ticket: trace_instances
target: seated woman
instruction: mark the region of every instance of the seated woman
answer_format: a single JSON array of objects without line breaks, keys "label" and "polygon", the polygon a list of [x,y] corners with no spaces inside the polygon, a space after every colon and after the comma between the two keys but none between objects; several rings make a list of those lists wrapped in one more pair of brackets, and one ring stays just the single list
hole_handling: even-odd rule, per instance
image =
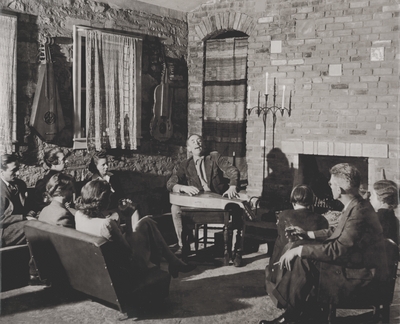
[{"label": "seated woman", "polygon": [[[92,174],[91,180],[101,179],[108,182],[110,184],[112,193],[108,210],[104,213],[115,212],[120,215],[119,205],[123,196],[122,187],[117,177],[112,173],[108,171],[108,161],[106,153],[103,149],[102,151],[96,152],[92,157],[91,161],[89,165],[89,170]],[[140,217],[138,208],[135,205],[135,211],[132,216],[134,223],[138,221]],[[122,200],[127,202],[133,204],[131,200]]]},{"label": "seated woman", "polygon": [[399,220],[395,215],[394,210],[398,205],[398,200],[399,192],[397,184],[395,182],[388,180],[381,180],[374,183],[373,188],[370,199],[371,204],[374,208],[378,215],[381,224],[383,229],[383,233],[384,237],[392,239],[396,244],[399,244]]},{"label": "seated woman", "polygon": [[43,160],[49,169],[42,179],[38,180],[35,186],[36,209],[36,211],[40,211],[48,204],[44,200],[44,195],[46,190],[46,186],[50,178],[54,175],[63,171],[65,167],[65,157],[64,153],[62,149],[58,147],[54,147],[45,151]]},{"label": "seated woman", "polygon": [[267,292],[270,293],[279,281],[282,275],[279,264],[276,264],[285,251],[295,245],[310,243],[305,240],[294,242],[299,238],[290,236],[286,229],[292,226],[297,226],[307,231],[314,231],[324,229],[328,229],[328,222],[326,218],[319,214],[313,212],[312,207],[314,196],[313,191],[306,185],[297,185],[292,191],[290,197],[290,201],[293,207],[291,210],[285,210],[280,213],[277,224],[278,235],[275,244],[272,256],[266,269],[266,284]]},{"label": "seated woman", "polygon": [[[104,218],[102,212],[108,208],[112,191],[109,183],[100,179],[89,181],[82,189],[81,194],[76,203],[78,211],[75,215],[76,230],[104,238],[108,240],[118,242],[130,250],[132,258],[136,261],[142,272],[148,271],[154,267],[159,266],[161,257],[164,257],[169,264],[169,271],[172,277],[176,278],[179,272],[191,272],[196,266],[185,263],[176,257],[170,250],[163,238],[157,227],[156,222],[147,216],[141,219],[136,223],[132,223],[131,216],[132,212],[132,208],[125,208],[124,215],[128,215],[125,220],[126,222],[126,232],[123,234],[119,226],[118,219],[111,216]],[[129,202],[124,201],[130,207]]]},{"label": "seated woman", "polygon": [[42,211],[40,212],[38,220],[51,224],[74,228],[75,228],[75,222],[74,215],[77,211],[68,207],[72,201],[73,195],[75,191],[74,188],[74,182],[72,177],[66,174],[59,172],[52,176],[47,183],[45,192],[46,200],[50,202],[49,206],[44,207]]}]

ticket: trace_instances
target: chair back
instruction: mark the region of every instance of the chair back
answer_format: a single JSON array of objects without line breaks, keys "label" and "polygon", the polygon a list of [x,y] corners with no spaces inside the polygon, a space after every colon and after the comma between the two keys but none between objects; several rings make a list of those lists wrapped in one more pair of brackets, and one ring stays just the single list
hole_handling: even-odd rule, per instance
[{"label": "chair back", "polygon": [[399,257],[399,248],[397,244],[393,240],[386,238],[384,241],[384,251],[386,255],[387,265],[387,273],[386,280],[382,281],[380,285],[381,293],[382,299],[383,297],[383,302],[388,303],[392,303],[394,292],[397,274],[398,265]]},{"label": "chair back", "polygon": [[29,250],[28,246],[26,244],[22,245],[5,247],[0,248],[0,270],[1,276],[0,291],[3,292],[10,290],[15,289],[22,287],[27,286],[29,281],[29,263],[30,257]]},{"label": "chair back", "polygon": [[169,274],[161,270],[152,272],[146,275],[139,276],[136,267],[130,260],[126,250],[119,244],[69,228],[52,225],[38,221],[28,221],[24,228],[27,241],[41,279],[47,279],[53,284],[61,287],[68,286],[102,301],[115,306],[122,312],[133,308],[142,301],[154,296],[164,297],[168,295],[170,279]]},{"label": "chair back", "polygon": [[[30,250],[41,279],[50,281],[54,285],[64,286],[68,285],[77,290],[105,301],[120,307],[117,295],[123,288],[121,283],[117,276],[113,278],[111,276],[115,267],[121,268],[122,258],[112,257],[121,254],[116,247],[110,245],[114,245],[103,238],[90,235],[68,228],[52,225],[38,221],[29,221],[25,226],[25,233]],[[121,272],[120,276],[126,277]]]}]

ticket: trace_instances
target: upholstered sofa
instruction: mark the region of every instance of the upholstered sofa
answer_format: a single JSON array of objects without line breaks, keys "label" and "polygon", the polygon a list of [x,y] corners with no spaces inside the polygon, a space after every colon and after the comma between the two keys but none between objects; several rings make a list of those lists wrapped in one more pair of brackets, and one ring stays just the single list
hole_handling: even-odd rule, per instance
[{"label": "upholstered sofa", "polygon": [[19,288],[28,285],[29,279],[29,265],[30,255],[28,246],[25,244],[23,245],[4,247],[0,248],[1,277],[1,292]]},{"label": "upholstered sofa", "polygon": [[147,275],[140,277],[134,275],[134,270],[128,260],[126,252],[117,244],[98,237],[79,232],[73,229],[50,225],[39,221],[29,221],[24,228],[28,244],[41,279],[50,282],[53,287],[71,287],[109,305],[114,306],[124,313],[128,313],[141,307],[143,302],[163,299],[169,295],[170,274],[159,269],[151,271]]}]

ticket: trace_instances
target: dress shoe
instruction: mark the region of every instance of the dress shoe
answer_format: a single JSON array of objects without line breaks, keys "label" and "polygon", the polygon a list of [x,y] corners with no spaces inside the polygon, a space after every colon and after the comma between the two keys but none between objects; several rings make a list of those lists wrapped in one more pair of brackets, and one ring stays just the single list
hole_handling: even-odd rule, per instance
[{"label": "dress shoe", "polygon": [[38,286],[42,285],[46,286],[48,285],[46,280],[41,280],[39,276],[37,275],[30,275],[30,278],[28,284],[31,286]]},{"label": "dress shoe", "polygon": [[196,267],[196,265],[192,264],[178,264],[180,265],[173,264],[169,264],[168,270],[170,274],[173,278],[177,278],[179,274],[179,272],[186,273],[193,271]]},{"label": "dress shoe", "polygon": [[282,315],[277,318],[273,320],[270,321],[266,320],[262,320],[258,323],[261,324],[293,324],[296,322],[289,321],[283,316],[285,315]]},{"label": "dress shoe", "polygon": [[182,247],[179,246],[177,250],[174,252],[175,256],[180,257],[182,256]]},{"label": "dress shoe", "polygon": [[243,266],[243,262],[242,257],[240,254],[236,254],[236,255],[233,261],[233,265],[236,267],[240,267]]}]

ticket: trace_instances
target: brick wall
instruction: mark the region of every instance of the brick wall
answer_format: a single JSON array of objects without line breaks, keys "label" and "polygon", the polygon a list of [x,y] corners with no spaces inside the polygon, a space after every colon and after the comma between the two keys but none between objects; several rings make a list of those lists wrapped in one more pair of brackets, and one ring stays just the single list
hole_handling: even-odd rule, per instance
[{"label": "brick wall", "polygon": [[[72,97],[72,58],[73,48],[72,37],[73,25],[83,25],[138,33],[145,36],[143,47],[144,52],[142,77],[143,129],[149,130],[155,87],[160,82],[162,65],[160,42],[165,46],[168,59],[186,63],[187,49],[187,25],[181,13],[139,3],[136,10],[123,9],[92,1],[80,0],[71,1],[63,0],[42,1],[38,0],[0,0],[0,11],[17,14],[18,18],[17,71],[17,86],[18,98],[17,103],[19,152],[22,158],[21,177],[32,187],[46,170],[42,166],[43,151],[49,145],[40,140],[28,125],[37,82],[39,62],[39,43],[47,36],[55,40],[51,47],[56,79],[62,105],[66,127],[59,137],[58,142],[68,156],[68,172],[74,175],[78,181],[88,177],[87,165],[91,155],[85,150],[72,151],[73,102]],[[187,95],[184,86],[183,91],[177,91],[178,95],[175,99],[182,108],[178,116],[184,123],[183,127],[177,127],[175,134],[180,134],[180,138],[172,144],[163,144],[152,140],[147,133],[138,152],[111,152],[110,169],[129,170],[165,176],[169,176],[179,161],[186,157],[185,151],[182,147],[185,141]],[[158,54],[159,58],[153,58]]]},{"label": "brick wall", "polygon": [[[286,98],[293,91],[291,117],[278,115],[275,133],[275,147],[281,148],[288,158],[290,165],[296,170],[298,154],[313,147],[312,154],[318,154],[318,148],[328,155],[336,155],[334,146],[342,148],[338,153],[350,156],[370,156],[370,182],[380,179],[383,168],[387,178],[399,182],[399,82],[398,67],[400,55],[399,50],[399,16],[400,6],[396,0],[359,0],[283,1],[274,0],[264,1],[216,1],[203,5],[188,14],[189,41],[188,50],[189,84],[189,132],[201,133],[202,117],[203,46],[206,39],[218,31],[235,29],[249,34],[248,63],[248,84],[252,88],[250,105],[255,107],[258,90],[263,94],[265,90],[265,73],[269,72],[269,94],[273,91],[273,77],[277,80],[277,103],[281,105],[282,86],[286,85]],[[260,171],[263,164],[263,119],[252,113],[247,119],[247,154],[249,194],[261,194],[263,180]],[[266,153],[272,149],[272,118],[268,115]],[[271,42],[282,45],[281,51],[271,49]]]}]

